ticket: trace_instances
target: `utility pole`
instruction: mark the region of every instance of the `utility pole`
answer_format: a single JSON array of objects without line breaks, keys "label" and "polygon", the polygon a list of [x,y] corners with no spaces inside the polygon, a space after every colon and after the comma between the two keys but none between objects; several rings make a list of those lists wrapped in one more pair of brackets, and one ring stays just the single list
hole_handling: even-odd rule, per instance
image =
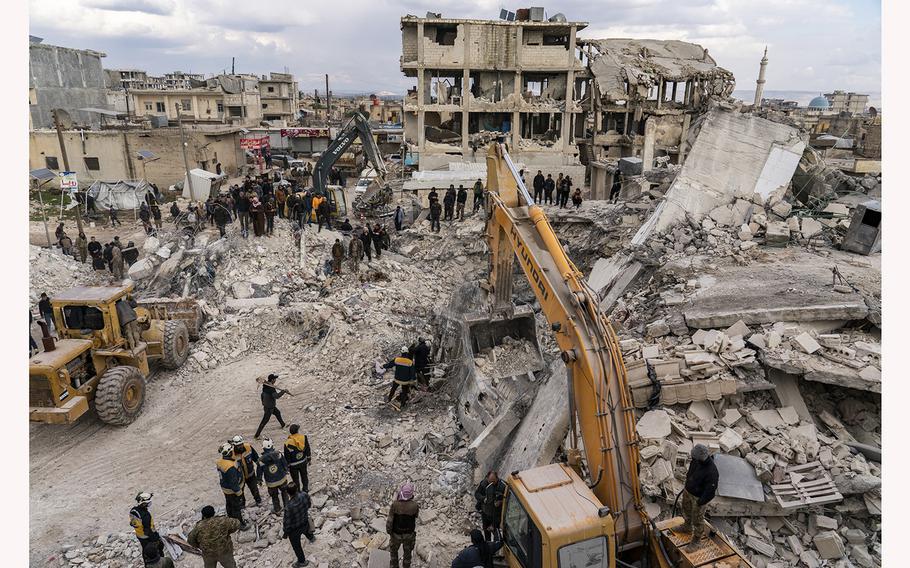
[{"label": "utility pole", "polygon": [[187,144],[183,127],[182,116],[180,112],[180,103],[175,103],[175,107],[177,112],[177,116],[180,133],[184,164],[185,164],[186,179],[191,197],[190,196],[191,203],[194,199],[195,193],[194,193],[187,155]]},{"label": "utility pole", "polygon": [[[65,171],[70,172],[70,168],[65,146],[62,130],[58,115],[57,109],[53,109],[52,114],[64,165]],[[78,199],[76,201],[75,213],[78,231],[81,235],[84,232],[80,206]]]},{"label": "utility pole", "polygon": [[327,113],[326,111],[327,119],[327,125],[330,118],[331,112],[331,100],[329,88],[329,75],[327,74],[325,75],[326,91],[326,103]]},{"label": "utility pole", "polygon": [[235,73],[235,59],[236,58],[232,57],[232,73],[230,74],[234,75]]}]

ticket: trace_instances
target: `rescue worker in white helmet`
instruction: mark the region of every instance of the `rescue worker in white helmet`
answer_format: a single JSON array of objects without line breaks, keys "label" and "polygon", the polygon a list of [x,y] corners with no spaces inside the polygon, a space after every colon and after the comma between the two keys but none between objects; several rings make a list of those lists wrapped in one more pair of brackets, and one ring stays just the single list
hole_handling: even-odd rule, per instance
[{"label": "rescue worker in white helmet", "polygon": [[221,457],[215,462],[219,476],[221,488],[225,496],[225,507],[227,516],[237,519],[241,524],[240,530],[247,530],[247,525],[242,517],[243,475],[237,462],[233,456],[233,446],[229,443],[223,443],[219,449]]},{"label": "rescue worker in white helmet", "polygon": [[[259,461],[258,476],[260,480],[264,480],[273,505],[273,513],[280,513],[282,509],[282,502],[286,507],[288,500],[287,488],[288,482],[288,465],[283,455],[275,450],[273,441],[267,437],[262,443],[263,452]],[[279,493],[282,497],[279,503]]]},{"label": "rescue worker in white helmet", "polygon": [[164,548],[158,532],[156,531],[153,518],[148,508],[151,502],[153,494],[146,492],[141,492],[135,496],[136,504],[130,511],[130,524],[133,528],[142,550],[144,560],[147,559],[145,551],[147,545],[151,543],[156,543],[160,553],[163,553]]},{"label": "rescue worker in white helmet", "polygon": [[[261,504],[262,501],[259,490],[259,481],[256,474],[256,465],[259,460],[259,453],[248,443],[246,443],[241,435],[236,435],[230,441],[233,448],[233,457],[237,461],[243,476],[243,481],[253,497],[257,506]],[[242,502],[245,506],[245,494],[242,490]]]}]

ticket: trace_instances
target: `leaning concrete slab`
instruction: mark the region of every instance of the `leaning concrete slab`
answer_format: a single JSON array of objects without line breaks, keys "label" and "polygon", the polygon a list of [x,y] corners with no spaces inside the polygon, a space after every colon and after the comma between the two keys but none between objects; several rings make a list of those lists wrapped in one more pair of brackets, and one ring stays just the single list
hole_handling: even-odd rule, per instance
[{"label": "leaning concrete slab", "polygon": [[[665,230],[689,217],[699,220],[718,206],[731,204],[738,196],[750,201],[757,192],[764,200],[773,194],[784,192],[793,174],[807,142],[795,128],[721,106],[714,106],[694,128],[700,127],[696,140],[679,174],[654,212],[632,239],[632,246],[644,244],[651,235]],[[602,309],[608,309],[624,291],[644,270],[643,265],[628,254],[601,265],[589,283],[600,296]],[[735,319],[722,326],[731,326]]]}]

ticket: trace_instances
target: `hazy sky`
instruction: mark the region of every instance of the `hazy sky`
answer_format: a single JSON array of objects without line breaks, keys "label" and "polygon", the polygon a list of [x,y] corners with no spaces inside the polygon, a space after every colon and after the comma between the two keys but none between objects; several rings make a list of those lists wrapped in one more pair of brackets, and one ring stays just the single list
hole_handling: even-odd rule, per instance
[{"label": "hazy sky", "polygon": [[[271,0],[264,2],[213,0],[30,0],[30,33],[56,45],[105,51],[104,67],[142,68],[154,74],[178,70],[209,74],[230,69],[232,55],[236,60],[236,71],[261,74],[288,68],[298,79],[302,90],[324,89],[323,73],[330,73],[332,90],[403,93],[415,80],[404,78],[399,68],[401,45],[399,18],[407,14],[423,16],[429,10],[454,18],[497,18],[501,7],[513,9],[532,4],[506,5],[490,0],[405,0],[397,2],[389,0]],[[769,48],[766,90],[828,91],[834,88],[874,93],[881,90],[881,3],[871,0],[567,0],[544,4],[548,16],[561,11],[569,20],[590,22],[579,35],[588,38],[625,37],[687,40],[704,45],[720,65],[734,72],[738,89],[753,89],[764,45]]]}]

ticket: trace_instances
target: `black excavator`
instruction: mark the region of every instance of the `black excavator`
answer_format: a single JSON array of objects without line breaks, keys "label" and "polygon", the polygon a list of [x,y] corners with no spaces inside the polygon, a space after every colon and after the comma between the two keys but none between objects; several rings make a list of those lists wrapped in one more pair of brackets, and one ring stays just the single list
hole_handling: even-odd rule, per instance
[{"label": "black excavator", "polygon": [[[375,184],[355,200],[354,205],[355,212],[364,212],[387,205],[391,198],[391,190],[385,181],[386,169],[378,147],[373,137],[367,118],[361,112],[356,112],[322,154],[313,169],[313,188],[315,193],[327,197],[332,215],[337,217],[345,214],[344,207],[345,202],[343,189],[335,188],[333,192],[328,185],[329,173],[338,159],[358,137],[368,160],[376,172]],[[339,208],[339,200],[343,206]]]}]

